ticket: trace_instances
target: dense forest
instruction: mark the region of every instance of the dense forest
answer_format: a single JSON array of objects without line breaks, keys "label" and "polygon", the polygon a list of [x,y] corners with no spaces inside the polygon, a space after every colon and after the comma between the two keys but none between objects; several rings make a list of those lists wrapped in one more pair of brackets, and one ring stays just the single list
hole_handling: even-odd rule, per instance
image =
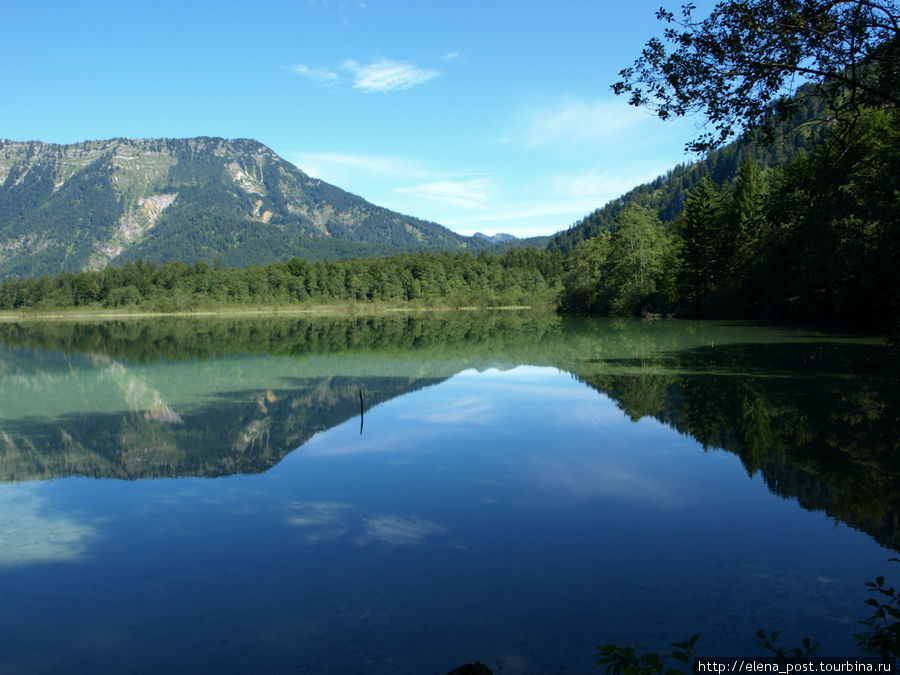
[{"label": "dense forest", "polygon": [[[705,158],[633,190],[554,238],[551,246],[570,252],[569,273],[561,303],[566,310],[607,313],[666,312],[696,316],[810,319],[888,325],[900,319],[900,276],[896,263],[900,249],[900,196],[895,187],[900,170],[900,57],[900,15],[894,2],[784,3],[720,1],[706,18],[695,18],[693,5],[684,4],[679,15],[662,9],[656,14],[665,26],[662,37],[651,38],[633,65],[622,70],[613,91],[628,96],[628,103],[654,111],[661,120],[699,113],[707,122],[686,145],[690,150],[707,152]],[[739,140],[725,145],[737,133]]]},{"label": "dense forest", "polygon": [[0,309],[12,310],[24,308],[51,310],[81,307],[140,308],[158,311],[186,311],[200,308],[247,305],[379,303],[442,306],[553,305],[561,286],[563,255],[531,248],[514,249],[500,255],[460,253],[425,253],[337,262],[308,262],[297,257],[287,262],[243,268],[227,268],[200,261],[193,265],[175,261],[159,264],[140,260],[94,272],[65,273],[52,277],[5,282],[0,287]]},{"label": "dense forest", "polygon": [[744,157],[733,180],[716,181],[713,172],[703,172],[674,218],[663,223],[656,208],[640,205],[638,200],[627,203],[608,226],[601,222],[597,234],[576,244],[568,259],[568,275],[561,305],[567,310],[603,313],[673,312],[685,316],[814,319],[886,325],[900,319],[900,272],[895,262],[900,256],[900,201],[894,179],[900,172],[900,116],[894,108],[870,110],[854,123],[852,136],[838,127],[811,143],[810,150],[800,149],[785,163],[767,169],[751,153]]}]

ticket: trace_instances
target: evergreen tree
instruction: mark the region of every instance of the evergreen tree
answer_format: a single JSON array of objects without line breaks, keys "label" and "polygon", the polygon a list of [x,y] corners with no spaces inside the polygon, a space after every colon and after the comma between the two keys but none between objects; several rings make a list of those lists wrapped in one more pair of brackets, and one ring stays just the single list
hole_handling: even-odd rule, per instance
[{"label": "evergreen tree", "polygon": [[690,304],[696,306],[708,296],[718,283],[722,268],[723,246],[722,226],[724,218],[722,197],[718,187],[707,174],[688,196],[684,209],[678,221],[678,229],[683,241],[682,256],[683,264],[679,280],[679,285],[684,298]]},{"label": "evergreen tree", "polygon": [[768,190],[765,177],[759,163],[753,158],[747,155],[738,170],[725,224],[726,228],[725,236],[727,245],[725,251],[724,280],[732,290],[739,288],[747,283],[750,271],[757,258],[760,243],[765,236],[768,223],[766,215]]}]

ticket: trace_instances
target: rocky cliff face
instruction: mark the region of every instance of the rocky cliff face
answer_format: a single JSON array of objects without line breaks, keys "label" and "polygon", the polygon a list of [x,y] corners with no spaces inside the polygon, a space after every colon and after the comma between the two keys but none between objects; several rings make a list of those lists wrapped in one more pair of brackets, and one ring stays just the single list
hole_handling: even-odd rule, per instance
[{"label": "rocky cliff face", "polygon": [[267,263],[296,256],[316,260],[385,254],[408,250],[460,250],[486,248],[489,240],[464,237],[433,223],[392,212],[308,175],[276,155],[272,150],[253,140],[202,139],[117,139],[66,145],[0,140],[0,277],[21,277],[100,268],[140,257],[159,262],[175,259],[191,262],[201,259],[233,266]]}]

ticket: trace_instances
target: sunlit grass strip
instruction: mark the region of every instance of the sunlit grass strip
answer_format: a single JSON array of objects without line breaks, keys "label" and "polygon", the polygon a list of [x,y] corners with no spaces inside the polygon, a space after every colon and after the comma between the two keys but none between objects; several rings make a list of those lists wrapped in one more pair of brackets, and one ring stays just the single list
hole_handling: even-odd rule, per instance
[{"label": "sunlit grass strip", "polygon": [[345,315],[408,312],[503,311],[546,310],[554,307],[548,304],[473,305],[382,304],[361,302],[348,304],[302,305],[292,304],[249,306],[226,306],[169,311],[146,309],[77,308],[62,310],[22,310],[0,311],[0,322],[41,321],[138,319],[157,317],[214,317],[218,318],[321,315]]}]

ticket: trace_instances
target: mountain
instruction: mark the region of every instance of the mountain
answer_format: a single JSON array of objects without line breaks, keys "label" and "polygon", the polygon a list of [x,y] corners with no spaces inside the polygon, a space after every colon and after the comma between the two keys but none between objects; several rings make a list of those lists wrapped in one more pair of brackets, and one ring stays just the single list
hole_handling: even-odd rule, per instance
[{"label": "mountain", "polygon": [[65,145],[0,140],[0,277],[28,277],[99,268],[140,258],[157,262],[178,259],[191,263],[201,259],[227,266],[262,264],[298,257],[319,261],[423,250],[484,250],[495,246],[490,238],[464,237],[437,224],[390,211],[308,175],[257,141],[201,137],[188,139],[117,139]]},{"label": "mountain", "polygon": [[652,181],[637,186],[618,198],[597,209],[567,229],[551,237],[548,246],[565,252],[572,250],[578,242],[594,237],[601,232],[610,230],[619,215],[630,202],[655,210],[662,222],[671,221],[680,213],[688,195],[706,175],[710,175],[713,181],[720,186],[733,180],[745,157],[752,156],[764,167],[771,168],[784,164],[792,155],[801,150],[811,151],[812,140],[818,132],[807,124],[824,116],[822,100],[808,94],[809,89],[802,89],[801,107],[791,121],[783,123],[776,129],[776,142],[764,143],[755,135],[744,136],[694,162],[680,164]]},{"label": "mountain", "polygon": [[500,233],[492,235],[487,235],[477,231],[472,237],[472,239],[479,242],[483,245],[489,245],[492,253],[502,253],[514,248],[531,247],[542,249],[547,247],[551,240],[552,235],[542,235],[520,238],[510,234],[504,233]]},{"label": "mountain", "polygon": [[503,243],[513,241],[518,239],[513,235],[505,233],[500,233],[493,235],[487,235],[477,231],[473,236],[473,238],[478,238],[487,240],[493,243]]}]

